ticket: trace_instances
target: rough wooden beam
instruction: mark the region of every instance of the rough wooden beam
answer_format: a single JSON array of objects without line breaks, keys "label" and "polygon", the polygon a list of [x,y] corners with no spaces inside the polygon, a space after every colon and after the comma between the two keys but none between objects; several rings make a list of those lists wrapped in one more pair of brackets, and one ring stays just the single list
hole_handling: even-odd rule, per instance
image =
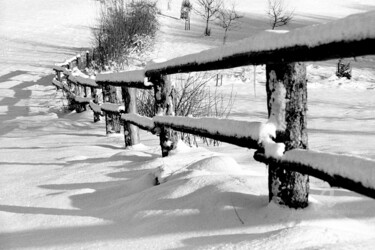
[{"label": "rough wooden beam", "polygon": [[256,152],[254,155],[255,160],[262,162],[266,164],[275,164],[286,170],[300,173],[306,175],[312,176],[317,178],[328,182],[331,186],[335,186],[344,188],[374,199],[375,199],[375,189],[364,186],[362,183],[354,181],[346,177],[336,174],[330,174],[312,167],[312,166],[306,164],[291,162],[281,159],[274,159],[265,157],[263,153]]},{"label": "rough wooden beam", "polygon": [[100,86],[96,83],[94,79],[86,78],[79,76],[75,76],[75,79],[77,83],[83,86],[95,88],[100,88]]},{"label": "rough wooden beam", "polygon": [[150,89],[153,87],[152,83],[145,81],[145,79],[144,70],[133,70],[135,71],[130,71],[114,73],[98,74],[96,77],[96,83],[100,85],[108,85],[121,87],[125,87],[143,89]]},{"label": "rough wooden beam", "polygon": [[[192,134],[197,136],[204,137],[231,144],[252,149],[259,149],[260,147],[258,142],[258,138],[255,138],[251,136],[239,135],[233,135],[224,133],[216,132],[209,131],[209,128],[201,127],[194,125],[190,125],[186,121],[184,124],[173,122],[173,118],[166,120],[161,117],[154,117],[154,122],[156,127],[167,127],[180,132]],[[221,124],[220,119],[208,118],[209,119],[215,119],[215,123],[220,126]],[[228,125],[223,123],[221,127],[227,126]],[[232,121],[235,122],[241,123],[241,121]],[[249,123],[249,126],[252,126],[253,123]],[[180,119],[180,117],[176,117],[176,119]],[[188,117],[184,119],[189,119]],[[262,123],[258,123],[256,125],[260,124]]]},{"label": "rough wooden beam", "polygon": [[134,125],[142,129],[150,132],[155,133],[155,125],[152,118],[142,116],[135,114],[122,114],[121,117],[121,119]]},{"label": "rough wooden beam", "polygon": [[375,39],[366,39],[366,40],[346,42],[348,41],[335,42],[328,44],[323,44],[315,47],[301,46],[296,46],[273,50],[235,54],[231,56],[224,57],[220,60],[211,61],[202,63],[192,62],[173,66],[163,67],[156,69],[146,71],[145,75],[149,77],[155,74],[162,74],[166,75],[170,74],[194,72],[225,69],[249,65],[259,65],[271,63],[305,62],[308,61],[320,61],[350,57],[356,57],[375,54]]}]

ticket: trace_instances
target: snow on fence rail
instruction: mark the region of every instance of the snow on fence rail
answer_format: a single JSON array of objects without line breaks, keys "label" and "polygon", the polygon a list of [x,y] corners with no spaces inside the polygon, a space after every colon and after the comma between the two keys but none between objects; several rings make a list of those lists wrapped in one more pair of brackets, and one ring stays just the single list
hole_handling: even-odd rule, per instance
[{"label": "snow on fence rail", "polygon": [[[96,116],[105,112],[108,132],[109,122],[121,117],[124,122],[124,134],[126,147],[138,143],[136,127],[159,134],[162,156],[167,156],[176,144],[176,138],[171,129],[258,150],[254,154],[255,159],[269,165],[269,198],[277,203],[296,208],[307,207],[309,186],[307,174],[313,176],[364,195],[375,198],[375,160],[309,151],[307,147],[306,112],[307,108],[306,66],[300,62],[375,54],[375,11],[363,14],[355,15],[326,24],[297,29],[283,34],[265,32],[233,44],[173,59],[165,62],[149,64],[143,69],[118,73],[98,74],[95,81],[73,75],[71,62],[75,62],[79,66],[79,57],[74,58],[60,66],[54,67],[57,77],[52,81],[56,87],[75,85],[75,89],[79,90],[79,86],[91,87],[92,99],[88,98],[90,106]],[[227,119],[203,118],[173,117],[173,86],[168,77],[169,74],[230,68],[250,64],[266,64],[267,82],[266,86],[269,117],[268,123],[235,121]],[[136,114],[135,96],[133,89],[154,89],[155,99],[155,109],[158,115],[152,118],[143,117]],[[116,86],[121,87],[124,106],[120,105],[116,93]],[[104,104],[100,105],[95,90],[101,87]],[[67,84],[63,84],[61,74],[65,76]],[[80,90],[73,93],[80,96]]]},{"label": "snow on fence rail", "polygon": [[366,55],[375,53],[375,11],[354,15],[335,21],[326,24],[314,25],[307,27],[293,30],[286,33],[278,33],[264,32],[259,34],[228,45],[203,51],[199,53],[192,54],[180,57],[164,62],[151,64],[146,66],[145,76],[150,76],[154,74],[168,74],[223,69],[236,67],[250,64],[255,65],[273,63],[300,62],[307,61],[318,61],[339,58]]}]

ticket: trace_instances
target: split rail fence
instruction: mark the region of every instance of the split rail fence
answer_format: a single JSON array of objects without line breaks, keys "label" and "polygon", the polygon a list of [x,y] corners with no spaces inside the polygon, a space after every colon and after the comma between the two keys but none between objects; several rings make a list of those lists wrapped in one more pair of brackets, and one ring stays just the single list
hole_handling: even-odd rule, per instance
[{"label": "split rail fence", "polygon": [[[375,54],[375,11],[363,14],[355,15],[329,23],[298,29],[282,34],[266,32],[260,34],[230,45],[180,57],[160,63],[149,64],[144,69],[117,73],[98,74],[95,79],[73,74],[73,67],[89,66],[90,62],[89,54],[73,58],[60,66],[53,67],[57,75],[52,84],[66,93],[71,106],[78,112],[85,111],[87,105],[94,111],[94,121],[98,121],[103,114],[106,118],[107,134],[111,131],[119,132],[122,124],[124,127],[125,146],[130,146],[139,142],[137,127],[158,134],[163,157],[168,155],[169,151],[175,147],[176,137],[174,130],[212,139],[256,150],[254,158],[269,165],[269,197],[278,203],[297,208],[307,206],[308,188],[308,176],[313,176],[328,182],[332,185],[348,189],[375,199],[375,161],[371,159],[308,150],[307,142],[306,115],[307,107],[306,68],[304,62],[362,56]],[[173,74],[224,69],[248,65],[259,65],[266,64],[267,92],[269,119],[266,123],[238,121],[229,119],[177,117],[173,116],[173,88],[169,76]],[[135,89],[154,89],[156,117],[151,118],[137,115]],[[116,87],[121,87],[123,101],[119,100],[116,94]],[[102,88],[103,100],[99,105],[98,90]]]}]

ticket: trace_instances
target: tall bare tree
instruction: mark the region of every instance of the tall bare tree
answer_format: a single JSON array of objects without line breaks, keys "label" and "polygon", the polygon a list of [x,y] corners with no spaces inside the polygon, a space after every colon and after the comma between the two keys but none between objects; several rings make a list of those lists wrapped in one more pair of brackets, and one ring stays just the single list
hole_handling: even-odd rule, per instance
[{"label": "tall bare tree", "polygon": [[270,22],[272,29],[286,25],[293,19],[294,15],[294,11],[291,11],[287,10],[287,6],[285,5],[284,0],[268,0],[268,5],[267,14],[270,20]]},{"label": "tall bare tree", "polygon": [[231,7],[232,8],[227,8],[223,7],[218,13],[218,17],[219,21],[218,25],[224,29],[223,45],[224,44],[225,44],[227,39],[228,31],[237,28],[239,24],[237,20],[241,18],[244,16],[239,15],[235,8],[235,3],[233,3]]},{"label": "tall bare tree", "polygon": [[218,13],[220,10],[222,6],[223,1],[221,0],[197,0],[197,2],[198,8],[194,11],[199,15],[206,21],[206,25],[204,34],[207,36],[210,36],[209,22],[216,18]]}]

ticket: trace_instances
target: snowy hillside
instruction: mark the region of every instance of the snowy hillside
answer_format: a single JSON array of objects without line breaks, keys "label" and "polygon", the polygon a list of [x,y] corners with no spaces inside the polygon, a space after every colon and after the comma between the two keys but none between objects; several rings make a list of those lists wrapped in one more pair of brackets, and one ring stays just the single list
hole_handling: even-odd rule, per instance
[{"label": "snowy hillside", "polygon": [[[226,144],[216,147],[190,148],[181,143],[171,157],[161,158],[158,138],[147,132],[141,132],[141,144],[125,151],[123,135],[105,137],[104,121],[93,123],[91,110],[80,114],[63,112],[63,95],[52,86],[52,65],[73,56],[78,51],[91,47],[90,32],[98,10],[98,1],[88,0],[16,0],[0,0],[0,170],[0,249],[373,249],[375,242],[375,201],[340,188],[330,188],[328,184],[312,178],[309,208],[302,210],[294,210],[280,207],[268,202],[267,171],[266,166],[252,159],[254,151]],[[375,159],[375,74],[373,57],[357,58],[351,81],[335,77],[335,62],[308,63],[308,115],[309,145],[311,149],[334,153],[343,153]],[[153,57],[168,59],[222,45],[222,31],[213,25],[211,37],[203,37],[204,24],[197,16],[192,16],[192,31],[184,31],[184,23],[174,18],[179,16],[181,1],[171,0],[171,9],[167,10],[167,0],[159,0],[161,29],[157,36]],[[256,85],[254,90],[253,66],[225,71],[224,84],[219,90],[228,93],[233,87],[237,95],[231,118],[241,120],[262,122],[267,119],[264,66],[256,67]],[[322,22],[375,8],[372,0],[289,1],[296,12],[296,20],[291,28]],[[238,1],[238,6],[245,15],[241,29],[230,33],[229,41],[234,41],[268,28],[264,15],[265,1],[261,0]],[[162,184],[154,187],[155,175],[161,178]],[[234,76],[238,70],[245,73],[242,79]]]}]

